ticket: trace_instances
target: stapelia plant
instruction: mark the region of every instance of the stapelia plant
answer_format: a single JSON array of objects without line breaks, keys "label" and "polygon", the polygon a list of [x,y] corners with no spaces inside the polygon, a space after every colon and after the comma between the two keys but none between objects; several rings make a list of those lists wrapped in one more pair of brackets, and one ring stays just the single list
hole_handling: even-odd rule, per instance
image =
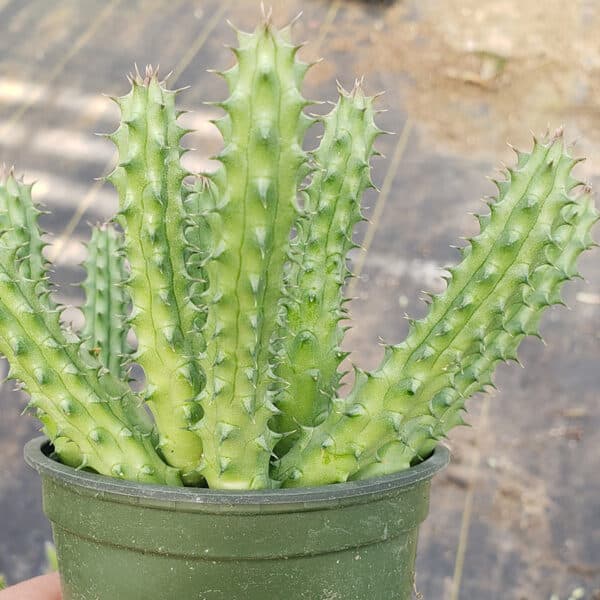
[{"label": "stapelia plant", "polygon": [[[235,65],[221,74],[231,90],[216,125],[225,140],[217,172],[188,181],[181,163],[183,129],[179,126],[175,95],[152,69],[132,77],[130,93],[118,99],[122,121],[110,138],[118,148],[119,163],[109,177],[121,198],[116,224],[94,229],[88,248],[84,329],[77,335],[62,328],[59,308],[52,299],[31,187],[8,172],[0,186],[0,350],[11,362],[10,376],[22,382],[60,460],[75,467],[129,480],[240,489],[319,485],[371,477],[405,469],[427,457],[451,428],[461,424],[466,399],[490,385],[496,363],[517,358],[517,349],[524,336],[537,334],[542,310],[561,301],[561,284],[577,276],[577,256],[592,244],[589,231],[598,217],[589,190],[570,175],[576,162],[565,149],[561,132],[536,142],[507,173],[480,224],[480,231],[462,251],[462,262],[449,271],[446,291],[433,297],[427,317],[412,323],[405,342],[387,347],[381,366],[369,373],[356,368],[353,388],[343,397],[340,387],[345,311],[343,289],[363,192],[371,185],[370,164],[378,134],[373,100],[358,85],[349,93],[340,88],[336,106],[322,119],[307,116],[301,86],[308,66],[299,61],[287,27],[279,32],[267,21],[252,34],[240,33]],[[303,135],[316,120],[322,121],[323,137],[313,153],[303,150]],[[135,394],[129,386],[129,366],[135,362],[145,370],[145,389]],[[126,339],[132,328],[138,343],[134,352]]]}]

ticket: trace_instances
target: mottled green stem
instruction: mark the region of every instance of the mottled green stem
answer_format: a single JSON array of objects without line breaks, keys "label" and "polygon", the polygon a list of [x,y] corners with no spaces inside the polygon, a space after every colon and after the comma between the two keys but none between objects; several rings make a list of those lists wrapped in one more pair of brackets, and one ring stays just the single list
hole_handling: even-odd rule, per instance
[{"label": "mottled green stem", "polygon": [[116,132],[110,136],[118,149],[120,162],[109,178],[117,189],[120,199],[119,221],[125,232],[126,249],[131,271],[128,284],[133,306],[131,322],[138,341],[138,348],[134,358],[144,369],[147,383],[145,397],[155,418],[160,435],[160,447],[168,463],[181,469],[186,484],[194,484],[202,480],[198,471],[202,454],[201,439],[190,429],[196,425],[202,414],[198,399],[202,384],[202,375],[197,358],[203,346],[199,332],[198,309],[190,299],[190,288],[192,281],[185,260],[188,251],[183,233],[186,217],[183,205],[183,180],[186,174],[179,161],[183,151],[179,141],[186,131],[178,126],[174,91],[166,89],[152,69],[148,69],[144,77],[137,74],[132,80],[132,89],[127,95],[116,100],[122,111],[121,123]]},{"label": "mottled green stem", "polygon": [[239,33],[239,48],[234,50],[237,60],[235,66],[223,74],[230,88],[230,97],[220,105],[227,114],[216,123],[224,137],[225,146],[218,158],[223,166],[214,178],[218,194],[217,206],[207,217],[211,232],[210,258],[205,262],[209,286],[205,295],[208,311],[205,331],[206,351],[204,358],[207,381],[202,397],[204,416],[198,428],[204,447],[203,473],[212,488],[264,488],[272,485],[269,475],[270,454],[278,437],[267,426],[276,409],[271,401],[282,384],[274,373],[277,357],[273,344],[277,326],[284,267],[289,250],[290,233],[298,213],[296,198],[298,184],[306,158],[301,146],[304,132],[312,121],[301,112],[306,103],[299,89],[307,67],[295,59],[297,48],[290,43],[287,30],[277,31],[268,22],[251,34]]},{"label": "mottled green stem", "polygon": [[463,251],[463,261],[450,271],[448,287],[444,293],[433,297],[429,313],[423,320],[412,322],[406,342],[388,348],[382,365],[372,373],[358,371],[353,389],[347,399],[337,401],[331,415],[317,428],[307,431],[280,463],[276,475],[287,486],[313,485],[366,477],[402,470],[427,456],[441,437],[462,421],[461,412],[468,397],[491,383],[494,368],[498,362],[516,358],[517,347],[525,335],[538,335],[538,321],[546,307],[560,302],[560,286],[577,275],[575,263],[579,254],[591,245],[590,229],[598,217],[587,188],[576,198],[571,191],[581,184],[572,178],[571,171],[576,161],[565,151],[559,134],[547,142],[536,142],[531,154],[519,154],[518,166],[509,170],[507,181],[498,182],[499,197],[490,204],[490,215],[480,216],[481,230]]},{"label": "mottled green stem", "polygon": [[[352,238],[355,225],[362,220],[360,208],[363,191],[372,184],[370,178],[370,161],[374,153],[373,143],[380,131],[374,122],[373,98],[366,97],[358,82],[350,94],[340,87],[338,104],[323,118],[324,132],[319,146],[314,153],[315,171],[305,193],[304,216],[299,220],[296,237],[291,249],[291,263],[286,281],[285,322],[281,330],[283,356],[276,372],[287,384],[276,404],[282,413],[275,418],[275,429],[282,433],[297,430],[302,426],[313,426],[323,421],[331,409],[331,403],[337,392],[340,379],[339,367],[346,354],[341,351],[341,344],[345,329],[340,323],[346,316],[342,287],[350,273],[347,266],[347,254],[355,245]],[[285,453],[297,437],[297,433],[283,438],[277,446],[277,453]]]},{"label": "mottled green stem", "polygon": [[205,267],[206,261],[210,259],[211,245],[211,235],[208,217],[216,209],[218,200],[218,190],[214,182],[209,176],[199,174],[191,187],[186,187],[184,197],[184,206],[186,217],[184,233],[186,244],[185,262],[191,279],[190,294],[191,300],[198,310],[197,322],[201,330],[206,323],[207,307],[205,300],[205,295],[208,288],[207,274]]},{"label": "mottled green stem", "polygon": [[[366,97],[358,84],[350,94],[341,89],[338,103],[323,120],[324,136],[311,156],[302,149],[304,134],[314,120],[305,115],[301,87],[308,65],[299,61],[287,27],[279,31],[267,20],[252,33],[239,33],[234,66],[222,73],[230,91],[216,124],[224,140],[218,171],[189,184],[181,164],[183,127],[179,127],[174,95],[150,68],[131,77],[131,92],[115,100],[121,109],[121,125],[109,137],[117,147],[120,160],[109,178],[118,190],[123,238],[110,226],[95,230],[88,248],[84,338],[62,329],[59,310],[51,298],[36,211],[28,187],[11,174],[0,180],[0,350],[11,362],[10,376],[22,382],[63,463],[130,480],[178,485],[207,483],[214,488],[245,489],[319,485],[378,476],[405,469],[426,458],[452,427],[462,424],[466,399],[491,385],[494,369],[500,361],[516,360],[519,343],[526,335],[536,335],[544,308],[561,302],[562,283],[577,276],[576,257],[592,244],[590,229],[598,217],[588,189],[570,175],[576,162],[565,149],[560,132],[522,154],[490,204],[490,214],[479,216],[480,232],[467,243],[460,264],[449,271],[446,291],[432,296],[428,316],[412,322],[405,342],[387,347],[381,366],[370,373],[357,369],[354,383],[346,398],[339,398],[346,298],[342,295],[363,193],[369,185],[374,140],[380,132],[374,122],[373,98]],[[127,363],[134,360],[144,369],[146,386],[140,398],[129,388]],[[137,337],[137,351],[132,354],[125,340],[130,327]],[[146,412],[145,399],[155,418]]]},{"label": "mottled green stem", "polygon": [[102,370],[100,364],[81,348],[79,341],[68,340],[60,325],[59,312],[50,295],[45,265],[41,252],[44,245],[37,225],[38,211],[31,201],[31,186],[18,182],[11,173],[0,183],[0,352],[7,357],[11,366],[9,377],[20,380],[31,397],[30,406],[35,408],[61,459],[72,466],[91,468],[102,474],[131,480],[181,485],[178,471],[167,467],[155,451],[151,427],[143,409],[126,385]]},{"label": "mottled green stem", "polygon": [[87,257],[84,263],[87,275],[82,285],[85,293],[85,302],[82,308],[85,322],[82,334],[84,345],[92,355],[97,357],[103,366],[109,370],[116,378],[126,379],[125,363],[132,347],[127,343],[129,298],[125,289],[125,282],[127,278],[123,248],[122,235],[110,224],[93,228],[91,238],[87,246]]}]

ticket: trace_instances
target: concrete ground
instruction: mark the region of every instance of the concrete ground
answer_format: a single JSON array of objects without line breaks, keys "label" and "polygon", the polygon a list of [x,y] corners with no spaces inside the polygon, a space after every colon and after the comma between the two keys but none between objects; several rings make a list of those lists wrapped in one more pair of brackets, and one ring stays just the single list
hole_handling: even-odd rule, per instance
[{"label": "concrete ground", "polygon": [[[353,324],[346,344],[362,367],[374,367],[380,356],[379,340],[399,341],[406,331],[404,312],[416,317],[426,310],[419,291],[442,289],[441,268],[458,257],[448,244],[474,231],[474,220],[467,213],[481,208],[479,198],[494,191],[487,178],[502,161],[513,161],[505,140],[527,147],[531,142],[529,131],[565,124],[568,139],[577,140],[576,152],[591,158],[577,169],[580,177],[595,183],[600,172],[600,46],[597,35],[600,9],[594,1],[469,0],[378,2],[273,0],[275,20],[281,24],[302,9],[305,14],[296,27],[298,40],[308,40],[304,58],[326,58],[308,74],[307,96],[335,100],[335,78],[350,87],[355,77],[365,75],[368,91],[388,91],[381,99],[381,125],[398,133],[381,139],[378,145],[387,158],[374,161],[374,177],[382,192],[365,199],[370,222],[359,231],[365,250],[352,256],[357,277],[351,284]],[[424,600],[516,600],[600,598],[600,261],[596,252],[579,261],[587,281],[569,284],[565,297],[572,310],[552,309],[542,322],[546,345],[526,340],[520,354],[525,370],[513,365],[499,368],[497,392],[471,401],[469,420],[473,426],[451,434],[452,466],[433,483],[431,514],[422,531],[417,571],[417,591]],[[93,178],[106,173],[114,158],[110,144],[92,133],[109,131],[116,126],[116,108],[100,93],[123,94],[128,87],[124,76],[134,64],[159,63],[165,73],[173,69],[171,84],[192,86],[180,96],[184,107],[195,109],[185,123],[197,130],[187,142],[197,150],[186,157],[191,170],[211,168],[210,155],[219,147],[219,137],[207,120],[216,113],[200,102],[224,97],[223,84],[205,68],[226,66],[230,59],[222,44],[234,42],[226,17],[242,28],[252,28],[259,14],[258,0],[0,0],[0,159],[38,182],[34,192],[52,213],[42,219],[54,242],[50,249],[64,302],[75,305],[80,302],[81,261],[90,223],[107,219],[117,207],[114,190]],[[43,567],[43,544],[51,536],[41,509],[38,477],[26,468],[21,457],[22,446],[37,430],[33,419],[19,416],[26,400],[6,383],[0,392],[0,570],[13,582],[35,574]],[[76,309],[67,314],[77,321]]]}]

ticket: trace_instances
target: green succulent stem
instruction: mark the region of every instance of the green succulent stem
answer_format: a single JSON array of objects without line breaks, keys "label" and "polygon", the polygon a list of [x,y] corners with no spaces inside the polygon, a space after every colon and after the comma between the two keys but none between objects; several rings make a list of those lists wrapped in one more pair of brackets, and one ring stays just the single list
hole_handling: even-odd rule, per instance
[{"label": "green succulent stem", "polygon": [[277,411],[272,401],[282,385],[275,372],[278,357],[274,345],[285,264],[288,256],[290,232],[298,214],[296,195],[306,158],[302,145],[303,134],[312,121],[302,113],[307,102],[301,95],[300,86],[307,67],[296,59],[297,46],[290,44],[288,30],[277,31],[268,22],[251,34],[238,32],[239,47],[234,50],[237,63],[223,75],[230,89],[230,97],[220,104],[226,114],[215,123],[224,137],[224,148],[217,158],[223,166],[213,179],[218,193],[218,203],[207,217],[211,233],[211,246],[206,264],[208,287],[204,297],[208,312],[205,330],[206,352],[203,358],[207,374],[207,384],[201,395],[204,416],[198,427],[204,450],[203,474],[212,488],[264,488],[272,485],[269,475],[270,457],[278,436],[269,429],[269,421]]},{"label": "green succulent stem", "polygon": [[160,435],[160,449],[169,464],[180,469],[186,483],[195,484],[201,481],[199,469],[202,453],[201,439],[190,430],[198,423],[202,413],[198,400],[203,381],[198,355],[203,346],[199,330],[198,309],[190,297],[191,278],[185,258],[189,254],[183,234],[186,218],[183,202],[183,180],[187,173],[179,161],[184,151],[180,145],[181,137],[187,132],[178,125],[174,91],[167,90],[155,71],[148,69],[144,76],[137,74],[132,79],[132,90],[126,95],[116,100],[121,110],[121,125],[110,137],[119,151],[119,164],[109,177],[119,193],[120,203],[119,221],[125,232],[125,246],[130,266],[128,288],[133,304],[131,322],[137,336],[138,346],[134,358],[144,369],[146,380],[145,398],[154,416]]},{"label": "green succulent stem", "polygon": [[[187,247],[185,258],[188,272],[191,278],[190,291],[190,299],[198,310],[197,322],[201,331],[206,323],[208,308],[205,302],[205,297],[208,287],[208,282],[205,264],[210,257],[211,241],[211,235],[208,217],[217,207],[218,197],[218,191],[214,182],[208,175],[198,175],[192,186],[186,186],[184,196],[184,207],[186,215],[186,222],[184,232]],[[206,350],[204,344],[202,351]]]},{"label": "green succulent stem", "polygon": [[388,348],[381,366],[371,373],[357,371],[354,387],[347,398],[336,401],[333,411],[322,424],[311,430],[304,430],[301,438],[279,464],[276,475],[285,486],[314,485],[374,476],[404,469],[428,456],[436,444],[452,427],[463,423],[461,413],[468,397],[492,384],[493,370],[498,362],[517,359],[517,347],[526,335],[539,335],[538,323],[545,308],[561,302],[560,289],[563,283],[577,275],[575,262],[579,254],[591,245],[590,229],[598,217],[587,187],[577,197],[572,190],[581,184],[571,177],[571,171],[576,162],[565,150],[560,132],[548,141],[536,142],[531,154],[521,153],[516,167],[508,170],[508,180],[498,182],[499,197],[490,203],[490,214],[479,217],[481,229],[463,250],[463,262],[449,270],[448,287],[443,294],[433,295],[428,315],[422,320],[412,322],[406,342]]},{"label": "green succulent stem", "polygon": [[127,386],[103,371],[99,363],[83,350],[79,339],[68,339],[60,323],[59,310],[51,299],[44,260],[41,253],[44,244],[37,224],[38,212],[31,199],[31,188],[9,173],[0,184],[0,352],[8,358],[11,366],[9,377],[20,381],[31,396],[30,407],[34,408],[61,459],[68,464],[79,468],[88,467],[100,473],[130,480],[177,485],[181,483],[177,471],[166,466],[155,450],[151,426],[142,408]]},{"label": "green succulent stem", "polygon": [[[578,276],[576,259],[593,244],[590,232],[598,217],[589,188],[572,176],[576,161],[563,144],[562,131],[534,143],[531,153],[521,153],[489,203],[489,214],[479,215],[480,230],[462,250],[462,262],[448,270],[446,291],[432,295],[428,315],[411,323],[404,342],[387,346],[380,366],[369,372],[356,368],[354,382],[344,397],[340,391],[347,300],[343,290],[350,273],[348,263],[363,194],[371,184],[370,164],[378,134],[374,101],[358,83],[350,93],[340,87],[338,102],[322,119],[324,136],[312,153],[302,149],[307,129],[319,119],[306,116],[302,85],[309,66],[298,59],[289,26],[277,31],[268,18],[251,33],[237,32],[234,66],[220,74],[227,82],[229,97],[218,105],[225,114],[214,122],[224,139],[217,172],[192,179],[182,165],[184,127],[179,126],[175,95],[151,68],[131,76],[131,90],[116,100],[121,112],[120,126],[109,137],[118,149],[119,161],[109,178],[119,194],[118,228],[108,225],[93,229],[86,262],[84,326],[79,336],[61,324],[60,309],[52,299],[38,218],[29,187],[11,173],[0,178],[0,351],[12,365],[8,376],[21,382],[61,462],[131,481],[243,490],[321,485],[382,475],[406,469],[426,458],[454,426],[462,425],[467,398],[492,386],[494,370],[500,361],[518,361],[518,345],[527,336],[537,336],[544,309],[561,302],[562,284]],[[143,393],[135,394],[129,384],[129,364],[138,363],[146,375]],[[126,341],[130,329],[138,341],[134,352]]]},{"label": "green succulent stem", "polygon": [[320,145],[313,154],[314,172],[304,194],[304,214],[298,221],[296,238],[292,245],[284,299],[285,314],[281,334],[282,357],[278,365],[278,374],[287,384],[277,402],[280,413],[275,420],[275,429],[281,433],[296,432],[283,438],[277,447],[278,453],[284,454],[298,436],[301,427],[315,425],[323,421],[331,410],[331,402],[337,392],[341,375],[339,367],[346,354],[340,349],[345,329],[340,322],[346,318],[342,288],[350,273],[347,264],[347,253],[357,245],[353,242],[354,226],[363,219],[360,209],[362,195],[367,187],[372,187],[370,176],[370,161],[374,153],[373,143],[381,131],[374,123],[373,97],[366,97],[358,81],[350,93],[339,87],[339,100],[330,113],[323,118],[324,130]]},{"label": "green succulent stem", "polygon": [[127,335],[130,327],[128,322],[129,298],[124,287],[127,277],[122,235],[110,224],[93,228],[91,238],[87,246],[87,257],[84,263],[87,276],[82,286],[86,297],[82,310],[85,319],[82,334],[85,346],[91,354],[97,357],[103,366],[117,378],[124,379],[126,375],[126,360],[132,350],[127,341]]}]

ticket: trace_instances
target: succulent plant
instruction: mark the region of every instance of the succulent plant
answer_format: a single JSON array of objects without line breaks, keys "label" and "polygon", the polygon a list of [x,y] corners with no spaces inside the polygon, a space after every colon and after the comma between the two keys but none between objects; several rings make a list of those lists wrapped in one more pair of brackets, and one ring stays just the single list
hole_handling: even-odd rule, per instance
[{"label": "succulent plant", "polygon": [[129,327],[127,323],[129,300],[125,285],[127,274],[121,236],[114,227],[107,225],[93,228],[90,241],[87,245],[87,257],[83,265],[87,276],[82,286],[85,292],[86,299],[82,309],[84,320],[82,335],[83,345],[91,354],[96,356],[102,365],[118,379],[126,376],[126,357],[133,351],[127,340]]},{"label": "succulent plant", "polygon": [[60,324],[60,310],[51,297],[46,262],[42,254],[44,243],[37,223],[39,212],[32,202],[31,188],[10,171],[3,178],[0,191],[0,351],[11,363],[8,377],[20,381],[30,395],[29,406],[35,410],[62,461],[77,468],[86,467],[107,475],[148,482],[181,484],[180,471],[167,465],[157,452],[154,428],[140,400],[131,390],[126,380],[117,377],[89,352],[87,340],[81,340]]},{"label": "succulent plant", "polygon": [[[179,125],[175,94],[151,67],[130,77],[131,92],[115,100],[121,111],[121,124],[109,137],[118,149],[119,163],[108,177],[118,191],[121,206],[113,224],[95,228],[88,249],[84,327],[78,334],[64,328],[51,294],[31,187],[8,172],[0,184],[0,350],[11,362],[10,377],[21,381],[60,461],[118,478],[174,485],[206,485],[216,488],[247,489],[319,485],[377,476],[405,469],[428,457],[440,439],[461,422],[467,398],[491,385],[494,368],[500,361],[517,360],[517,348],[525,336],[536,335],[544,308],[561,302],[561,284],[578,275],[575,263],[580,253],[591,246],[590,228],[598,218],[589,189],[571,176],[576,160],[567,152],[560,132],[535,142],[531,153],[521,153],[489,203],[489,213],[479,216],[480,230],[462,251],[462,262],[448,271],[446,291],[432,296],[428,316],[412,322],[405,342],[387,347],[381,366],[369,373],[356,368],[352,389],[343,397],[340,367],[347,354],[341,349],[347,315],[344,287],[363,191],[372,186],[369,168],[377,135],[375,98],[365,95],[360,82],[349,92],[340,87],[338,101],[325,117],[308,116],[301,88],[308,65],[299,61],[288,27],[278,31],[268,20],[251,33],[238,32],[235,66],[221,73],[229,88],[229,98],[217,104],[225,114],[214,122],[225,140],[216,173],[192,175],[181,166],[181,138],[188,132]],[[134,394],[128,381],[130,364],[138,363],[146,374],[144,391]],[[304,134],[318,120],[324,132],[316,150],[303,150]],[[138,345],[134,351],[126,339],[132,328]]]}]

